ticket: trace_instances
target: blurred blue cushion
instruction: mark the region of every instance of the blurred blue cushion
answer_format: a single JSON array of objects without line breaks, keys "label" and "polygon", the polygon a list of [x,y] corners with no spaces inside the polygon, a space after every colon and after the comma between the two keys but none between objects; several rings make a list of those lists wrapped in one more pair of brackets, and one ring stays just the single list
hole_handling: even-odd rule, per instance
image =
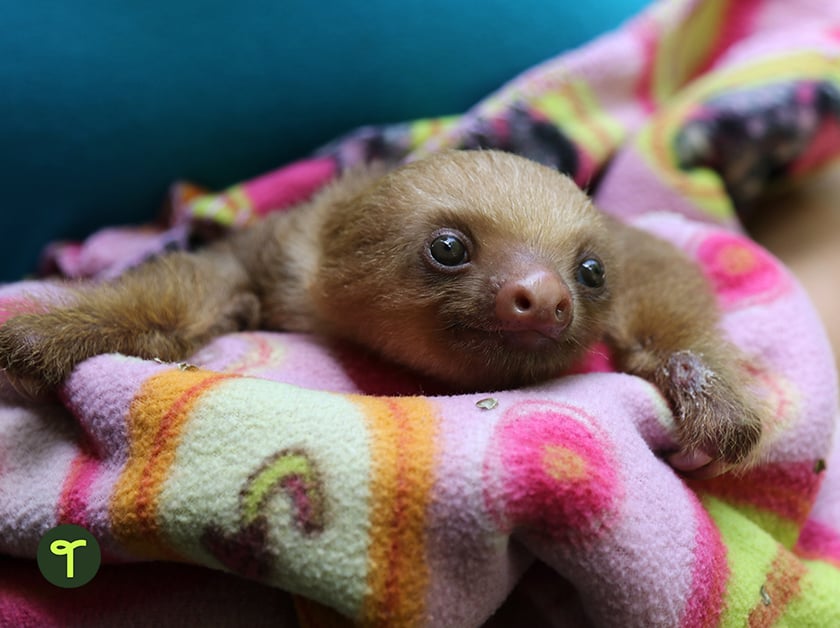
[{"label": "blurred blue cushion", "polygon": [[33,269],[41,246],[55,238],[79,238],[107,224],[147,222],[153,218],[170,181],[186,178],[216,189],[278,166],[361,124],[392,122],[461,112],[521,71],[616,26],[643,7],[647,0],[606,0],[598,5],[540,0],[377,0],[321,3],[298,0],[182,0],[135,2],[85,0],[61,3],[7,3],[0,25],[0,172],[3,194],[0,215],[0,280],[12,280]]}]

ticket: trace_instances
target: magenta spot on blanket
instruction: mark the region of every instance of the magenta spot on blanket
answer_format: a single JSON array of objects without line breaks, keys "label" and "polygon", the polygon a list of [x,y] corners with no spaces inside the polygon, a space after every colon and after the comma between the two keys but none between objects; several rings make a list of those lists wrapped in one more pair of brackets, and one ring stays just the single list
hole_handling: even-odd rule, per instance
[{"label": "magenta spot on blanket", "polygon": [[722,306],[728,310],[769,302],[779,297],[790,288],[791,282],[779,263],[772,256],[757,245],[744,238],[731,233],[715,232],[700,243],[696,254],[706,276],[710,280]]},{"label": "magenta spot on blanket", "polygon": [[[527,401],[511,407],[497,428],[490,455],[485,463],[485,496],[492,511],[504,529],[524,528],[559,542],[597,538],[607,530],[616,518],[616,507],[623,493],[617,474],[618,464],[611,454],[612,446],[608,436],[600,431],[595,421],[580,409],[563,404]],[[503,496],[499,500],[492,497],[494,491]]]},{"label": "magenta spot on blanket", "polygon": [[813,519],[809,519],[802,528],[795,550],[798,555],[808,559],[823,560],[832,564],[840,569],[840,530],[831,528],[827,525]]},{"label": "magenta spot on blanket", "polygon": [[764,8],[765,0],[740,0],[736,2],[723,3],[723,14],[720,19],[719,25],[715,30],[714,41],[706,53],[705,61],[694,71],[699,74],[707,72],[736,44],[749,36],[755,29],[755,21],[758,17],[760,10]]},{"label": "magenta spot on blanket", "polygon": [[797,158],[791,167],[790,172],[792,176],[799,176],[812,171],[836,157],[837,153],[837,148],[840,144],[840,121],[832,117],[827,117],[820,123],[820,127],[809,144]]},{"label": "magenta spot on blanket", "polygon": [[452,388],[441,382],[430,377],[419,374],[402,366],[386,362],[349,344],[337,341],[330,344],[330,351],[359,393],[368,395],[387,396],[445,395],[454,393]]},{"label": "magenta spot on blanket", "polygon": [[263,215],[272,211],[294,205],[307,200],[320,188],[336,176],[336,163],[330,156],[296,162],[245,183],[243,189],[252,203],[255,215]]},{"label": "magenta spot on blanket", "polygon": [[680,624],[684,628],[715,626],[719,624],[720,615],[725,605],[726,588],[730,573],[727,557],[727,549],[724,544],[719,530],[698,499],[693,499],[693,517],[696,524],[691,572],[691,591],[687,597]]},{"label": "magenta spot on blanket", "polygon": [[570,369],[564,374],[569,375],[591,373],[605,373],[616,372],[617,370],[611,350],[606,343],[600,342],[592,346],[582,358]]}]

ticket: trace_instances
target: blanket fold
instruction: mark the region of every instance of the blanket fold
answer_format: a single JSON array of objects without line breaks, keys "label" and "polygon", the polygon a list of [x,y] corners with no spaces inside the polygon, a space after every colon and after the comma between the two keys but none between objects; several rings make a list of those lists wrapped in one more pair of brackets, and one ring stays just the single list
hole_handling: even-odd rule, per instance
[{"label": "blanket fold", "polygon": [[[112,228],[80,244],[57,244],[48,251],[48,266],[69,277],[109,278],[165,250],[189,247],[196,238],[249,223],[304,200],[343,170],[372,159],[396,163],[448,148],[501,148],[568,171],[606,210],[676,244],[699,266],[716,292],[725,332],[741,352],[773,414],[756,467],[708,481],[686,482],[662,460],[674,447],[674,420],[661,394],[645,380],[614,372],[596,347],[582,372],[527,389],[480,395],[436,395],[431,384],[344,346],[297,334],[256,332],[219,337],[181,366],[106,354],[80,363],[53,399],[32,402],[0,379],[0,553],[0,625],[114,625],[152,621],[159,625],[260,625],[505,626],[512,620],[559,626],[840,625],[840,446],[834,436],[838,414],[837,374],[823,327],[799,284],[779,262],[740,232],[737,218],[756,212],[768,187],[797,181],[840,155],[840,8],[835,3],[782,0],[683,0],[657,4],[617,31],[530,70],[460,116],[361,129],[326,146],[311,157],[216,194],[185,183],[174,187],[167,229]],[[58,590],[39,577],[33,560],[43,533],[60,523],[75,523],[95,534],[106,562],[93,582],[77,590]],[[0,287],[0,324],[35,294],[60,294],[61,286],[45,280]],[[217,601],[235,590],[242,605]],[[92,592],[100,592],[95,613],[89,609]]]}]

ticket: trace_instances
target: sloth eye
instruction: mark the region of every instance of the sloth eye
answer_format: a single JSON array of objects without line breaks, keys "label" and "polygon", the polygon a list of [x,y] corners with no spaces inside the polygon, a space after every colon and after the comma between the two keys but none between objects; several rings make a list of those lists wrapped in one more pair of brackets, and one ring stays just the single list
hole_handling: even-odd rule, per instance
[{"label": "sloth eye", "polygon": [[465,244],[459,237],[451,233],[444,233],[432,240],[429,246],[429,252],[434,260],[443,266],[452,267],[463,265],[469,261],[469,253]]},{"label": "sloth eye", "polygon": [[578,268],[577,277],[578,282],[590,288],[598,288],[604,285],[605,279],[605,270],[601,261],[596,258],[587,258],[581,262]]}]

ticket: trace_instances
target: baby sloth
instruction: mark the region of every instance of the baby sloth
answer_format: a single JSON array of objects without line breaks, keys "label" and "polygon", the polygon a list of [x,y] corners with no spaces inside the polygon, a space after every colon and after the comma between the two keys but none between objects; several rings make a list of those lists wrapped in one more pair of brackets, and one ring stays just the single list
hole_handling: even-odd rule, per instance
[{"label": "baby sloth", "polygon": [[344,176],[308,203],[268,218],[196,253],[176,252],[144,264],[110,283],[78,287],[69,303],[37,313],[19,314],[0,328],[0,364],[12,377],[52,386],[61,382],[79,361],[108,351],[178,362],[219,334],[254,328],[312,332],[349,341],[466,392],[517,387],[553,378],[574,365],[592,344],[603,339],[611,347],[618,369],[647,379],[660,389],[673,409],[683,450],[670,458],[673,466],[698,475],[713,475],[747,460],[761,436],[762,410],[738,364],[737,350],[721,336],[713,294],[699,270],[672,245],[601,214],[569,178],[521,157],[493,151],[451,151],[414,162],[384,174],[373,169]]}]

